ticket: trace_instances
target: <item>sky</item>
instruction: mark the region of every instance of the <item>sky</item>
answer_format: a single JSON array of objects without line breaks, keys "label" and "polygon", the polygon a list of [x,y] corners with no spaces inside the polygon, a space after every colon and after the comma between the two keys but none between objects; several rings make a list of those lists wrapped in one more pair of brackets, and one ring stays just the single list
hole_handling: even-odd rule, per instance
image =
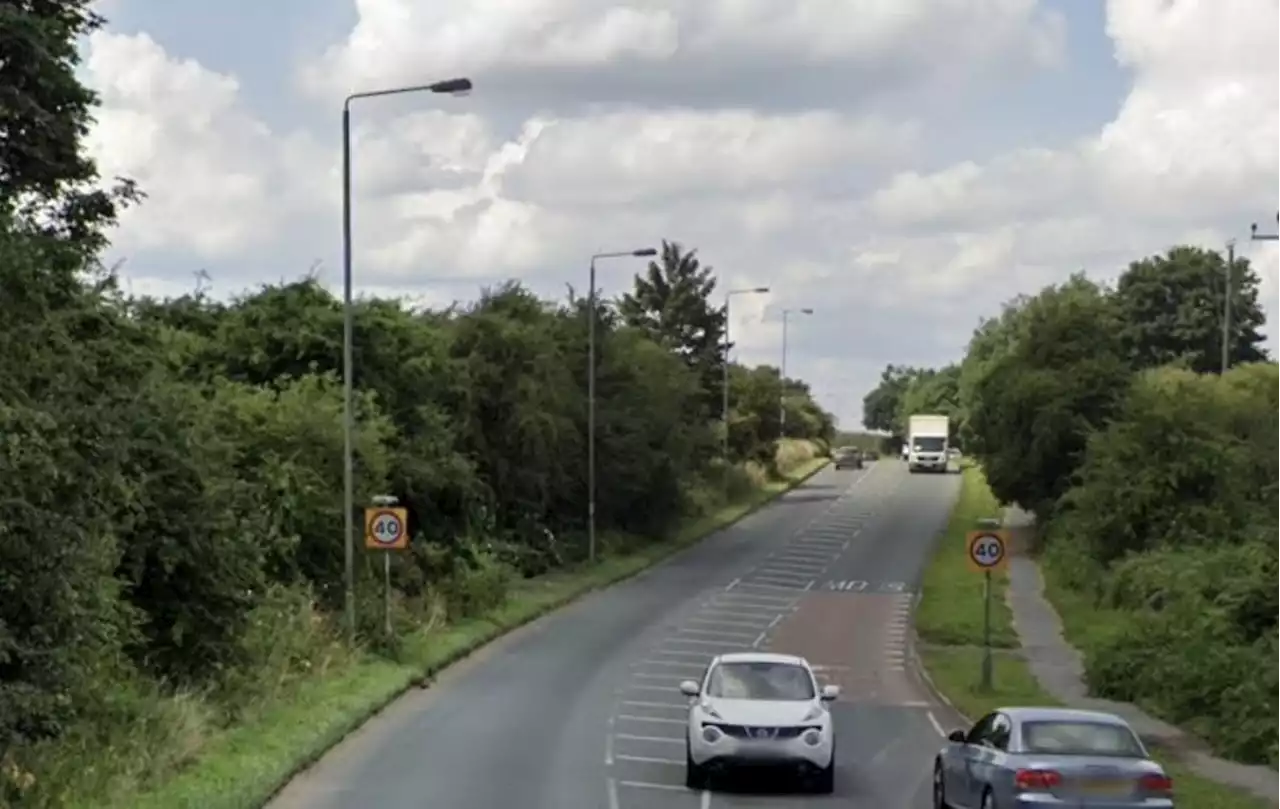
[{"label": "sky", "polygon": [[[975,326],[1007,300],[1084,271],[1098,280],[1114,279],[1131,261],[1185,242],[1220,250],[1232,238],[1260,272],[1269,321],[1277,311],[1277,242],[1250,242],[1249,223],[1274,234],[1280,186],[1280,16],[1276,0],[368,0],[225,0],[217,5],[104,0],[96,7],[110,22],[84,42],[83,77],[103,101],[87,143],[104,176],[133,177],[149,198],[123,216],[108,256],[135,294],[180,295],[201,284],[221,298],[312,272],[337,292],[341,283],[341,109],[347,94],[468,76],[475,90],[464,97],[419,94],[352,104],[353,264],[357,292],[437,305],[474,298],[479,289],[513,277],[550,299],[584,287],[590,255],[678,242],[716,270],[721,291],[768,286],[770,293],[733,296],[730,323],[737,361],[780,364],[784,310],[813,309],[787,318],[786,365],[847,428],[860,423],[862,399],[887,363],[936,366],[959,359]],[[626,291],[641,259],[601,262],[600,289],[608,297]]]}]

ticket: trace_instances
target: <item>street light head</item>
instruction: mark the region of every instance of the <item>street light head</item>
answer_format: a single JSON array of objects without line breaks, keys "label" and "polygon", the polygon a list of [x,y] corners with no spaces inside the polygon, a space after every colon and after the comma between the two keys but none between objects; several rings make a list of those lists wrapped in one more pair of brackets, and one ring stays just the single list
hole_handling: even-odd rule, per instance
[{"label": "street light head", "polygon": [[1256,235],[1258,226],[1257,223],[1252,223],[1250,227],[1251,237]]},{"label": "street light head", "polygon": [[651,257],[657,255],[657,250],[654,248],[643,248],[632,251],[632,255],[636,257]]},{"label": "street light head", "polygon": [[803,308],[799,311],[806,315],[810,315],[814,314],[814,310],[811,308]]},{"label": "street light head", "polygon": [[750,291],[759,294],[768,293],[771,291],[769,287],[757,287]]},{"label": "street light head", "polygon": [[429,90],[434,93],[445,94],[455,94],[457,95],[469,93],[473,87],[471,80],[468,78],[456,78],[442,81],[429,85]]}]

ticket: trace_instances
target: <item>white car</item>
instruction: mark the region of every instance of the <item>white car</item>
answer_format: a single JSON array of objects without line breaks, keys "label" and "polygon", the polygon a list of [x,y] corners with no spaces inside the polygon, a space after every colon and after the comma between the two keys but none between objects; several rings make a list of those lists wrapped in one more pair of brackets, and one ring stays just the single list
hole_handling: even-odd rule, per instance
[{"label": "white car", "polygon": [[828,704],[839,696],[838,685],[819,686],[809,663],[802,657],[759,652],[724,654],[712,660],[700,683],[692,680],[681,682],[680,691],[691,698],[687,734],[686,786],[691,789],[706,789],[712,774],[738,768],[781,767],[808,779],[815,793],[830,794],[834,789],[835,732]]}]

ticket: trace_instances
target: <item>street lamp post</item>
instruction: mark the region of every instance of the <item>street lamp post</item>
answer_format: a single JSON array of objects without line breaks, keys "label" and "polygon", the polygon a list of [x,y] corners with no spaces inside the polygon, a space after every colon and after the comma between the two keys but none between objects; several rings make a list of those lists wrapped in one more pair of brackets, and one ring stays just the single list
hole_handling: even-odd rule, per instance
[{"label": "street lamp post", "polygon": [[782,314],[783,327],[782,336],[782,356],[780,372],[780,417],[779,438],[785,437],[786,417],[786,393],[785,389],[788,340],[788,327],[789,317],[792,313],[807,315],[812,315],[815,311],[811,308],[801,308],[799,309],[783,309]]},{"label": "street lamp post", "polygon": [[642,248],[629,251],[596,253],[591,257],[589,273],[588,308],[589,327],[588,332],[588,539],[589,562],[594,562],[596,558],[596,397],[595,391],[596,385],[596,262],[600,259],[631,257],[652,257],[658,253],[655,248]]},{"label": "street lamp post", "polygon": [[353,298],[351,188],[351,105],[356,100],[386,96],[416,93],[461,94],[472,90],[472,82],[466,78],[456,78],[435,83],[355,93],[345,97],[342,112],[342,166],[343,314],[343,405],[344,541],[344,598],[346,628],[350,639],[354,642],[356,630],[354,579],[354,544],[355,539],[353,438],[354,424],[353,401]]},{"label": "street lamp post", "polygon": [[725,297],[725,319],[723,333],[723,343],[722,414],[724,433],[722,443],[722,452],[725,463],[729,463],[729,451],[730,447],[729,434],[730,412],[730,375],[729,371],[730,357],[730,302],[733,296],[749,294],[765,294],[770,292],[769,286],[752,288],[732,290],[727,291]]},{"label": "street lamp post", "polygon": [[[1230,358],[1231,322],[1231,274],[1235,269],[1235,238],[1228,242],[1228,259],[1226,259],[1226,300],[1222,305],[1222,370],[1225,374]],[[1258,233],[1258,223],[1249,224],[1249,242],[1280,242],[1280,212],[1276,212],[1276,233]]]}]

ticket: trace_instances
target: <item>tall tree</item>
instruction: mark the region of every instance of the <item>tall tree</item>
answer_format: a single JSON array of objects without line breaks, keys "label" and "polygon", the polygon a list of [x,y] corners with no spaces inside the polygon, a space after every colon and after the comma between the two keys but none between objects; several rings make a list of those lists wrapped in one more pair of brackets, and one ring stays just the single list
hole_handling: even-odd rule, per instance
[{"label": "tall tree", "polygon": [[84,152],[82,140],[90,125],[98,97],[76,76],[81,39],[104,24],[103,18],[91,10],[91,0],[20,0],[0,4],[0,105],[0,216],[50,235],[67,237],[66,246],[78,248],[81,256],[89,256],[105,241],[101,230],[115,219],[117,204],[137,197],[133,184],[125,180],[111,192],[92,188],[98,177],[96,166]]},{"label": "tall tree", "polygon": [[[1127,355],[1138,369],[1176,363],[1198,372],[1218,372],[1221,368],[1223,311],[1226,291],[1227,267],[1225,257],[1214,251],[1185,246],[1172,248],[1168,253],[1133,262],[1120,278],[1115,293],[1120,319],[1120,334]],[[1259,330],[1266,319],[1258,301],[1259,278],[1246,259],[1237,258],[1231,272],[1231,324],[1228,355],[1231,365],[1267,359],[1260,345],[1265,339]]]},{"label": "tall tree", "polygon": [[1062,285],[1047,288],[1025,305],[1016,321],[1017,334],[1009,350],[993,360],[987,373],[975,384],[969,417],[972,447],[967,447],[981,459],[993,491],[1002,501],[1017,503],[1047,517],[1069,485],[1081,462],[1089,434],[1104,425],[1130,384],[1131,371],[1119,345],[1116,308],[1108,292],[1079,274]]},{"label": "tall tree", "polygon": [[678,243],[664,241],[658,260],[650,262],[645,274],[636,276],[633,291],[622,296],[617,306],[625,324],[641,330],[652,339],[676,353],[698,376],[706,393],[705,404],[709,411],[720,396],[725,322],[725,309],[712,304],[711,297],[716,287],[713,268],[701,265],[694,250],[684,251]]},{"label": "tall tree", "polygon": [[922,372],[912,367],[889,364],[882,372],[879,385],[863,398],[863,424],[868,429],[899,433],[901,426],[898,422],[900,399],[913,380]]}]

